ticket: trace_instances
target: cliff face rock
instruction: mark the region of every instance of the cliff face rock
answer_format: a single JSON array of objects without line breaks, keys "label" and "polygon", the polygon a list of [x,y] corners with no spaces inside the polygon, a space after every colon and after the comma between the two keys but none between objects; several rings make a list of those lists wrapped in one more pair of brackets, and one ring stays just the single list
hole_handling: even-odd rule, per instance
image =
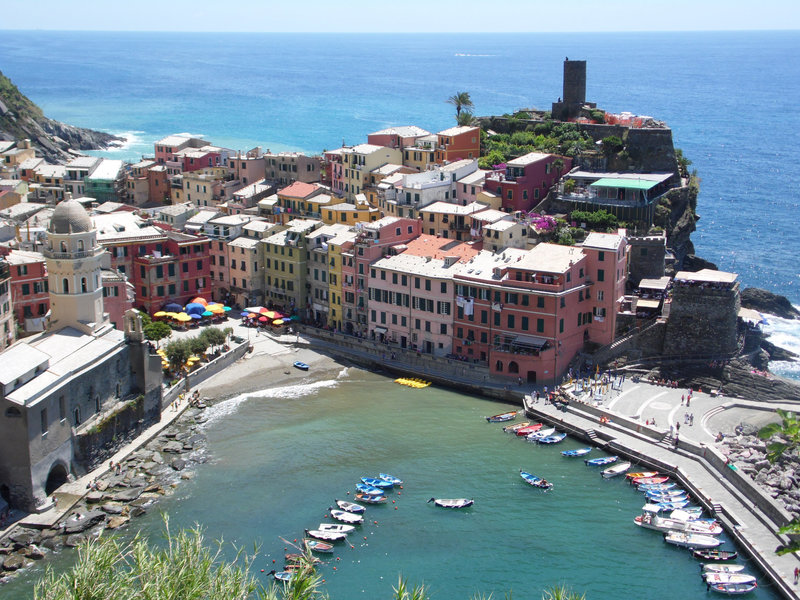
[{"label": "cliff face rock", "polygon": [[667,234],[667,246],[674,252],[676,259],[676,268],[683,268],[684,262],[687,256],[694,255],[694,247],[690,236],[696,229],[696,223],[699,217],[696,213],[697,197],[700,190],[696,179],[692,178],[687,185],[669,190],[661,199],[656,209],[655,224],[663,228]]},{"label": "cliff face rock", "polygon": [[797,310],[786,297],[758,288],[745,288],[741,293],[741,303],[743,307],[753,309],[765,313],[783,318],[790,319],[800,318],[800,311]]},{"label": "cliff face rock", "polygon": [[46,117],[40,108],[20,92],[16,86],[0,72],[0,139],[30,139],[32,144],[48,162],[59,162],[75,157],[68,150],[89,150],[102,149],[124,142],[122,138],[105,133],[64,124]]}]

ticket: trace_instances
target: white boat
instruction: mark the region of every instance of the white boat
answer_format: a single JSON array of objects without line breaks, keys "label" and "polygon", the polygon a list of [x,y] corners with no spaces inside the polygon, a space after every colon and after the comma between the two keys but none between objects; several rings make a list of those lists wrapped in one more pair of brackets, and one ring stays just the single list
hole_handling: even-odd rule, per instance
[{"label": "white boat", "polygon": [[665,532],[678,531],[696,534],[715,536],[722,533],[722,528],[717,522],[695,521],[688,521],[659,516],[653,513],[646,512],[634,519],[635,523],[644,528]]},{"label": "white boat", "polygon": [[358,514],[363,514],[367,508],[363,506],[352,502],[337,499],[335,501],[337,505],[340,509],[351,513]]},{"label": "white boat", "polygon": [[616,463],[600,472],[603,478],[612,478],[624,474],[631,466],[631,462],[625,461],[626,462]]},{"label": "white boat", "polygon": [[470,506],[475,502],[471,499],[462,498],[454,499],[440,499],[432,498],[427,502],[433,502],[437,506],[447,508],[465,508]]},{"label": "white boat", "polygon": [[[688,508],[673,510],[669,515],[670,518],[686,521],[692,521],[701,520],[702,508],[698,507]],[[713,519],[709,520],[713,522]]]},{"label": "white boat", "polygon": [[720,583],[743,584],[749,584],[757,582],[754,576],[748,574],[735,572],[736,573],[705,572],[703,576],[707,583]]},{"label": "white boat", "polygon": [[317,529],[319,531],[337,532],[340,533],[348,534],[353,531],[355,527],[351,525],[343,524],[320,523]]},{"label": "white boat", "polygon": [[666,542],[675,545],[688,548],[715,548],[722,544],[720,540],[714,536],[690,533],[676,531],[672,531],[665,534],[664,538]]},{"label": "white boat", "polygon": [[363,516],[359,514],[356,514],[342,510],[335,509],[331,507],[329,509],[331,517],[341,522],[354,524],[363,522]]},{"label": "white boat", "polygon": [[331,531],[311,530],[305,530],[306,535],[319,540],[328,541],[337,541],[345,539],[348,535],[346,533],[336,532]]},{"label": "white boat", "polygon": [[707,563],[702,565],[703,572],[731,573],[735,573],[744,570],[745,565],[733,564],[727,564]]},{"label": "white boat", "polygon": [[532,442],[537,442],[541,439],[553,435],[555,432],[555,427],[544,429],[531,433],[526,436],[526,440]]}]

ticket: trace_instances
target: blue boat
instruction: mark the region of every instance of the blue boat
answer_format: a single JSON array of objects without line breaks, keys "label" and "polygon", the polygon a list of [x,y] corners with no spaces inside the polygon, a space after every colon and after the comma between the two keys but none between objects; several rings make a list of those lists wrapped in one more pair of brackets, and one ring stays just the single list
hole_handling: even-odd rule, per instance
[{"label": "blue boat", "polygon": [[671,490],[676,487],[677,484],[673,482],[669,483],[657,484],[642,484],[637,487],[637,490],[643,492],[651,491],[656,492]]},{"label": "blue boat", "polygon": [[276,580],[287,582],[291,581],[294,576],[294,573],[290,571],[283,571],[277,572],[273,569],[269,574],[273,576]]},{"label": "blue boat", "polygon": [[648,502],[657,503],[666,502],[675,502],[688,501],[688,497],[685,493],[680,495],[676,495],[670,496],[646,493],[646,497]]},{"label": "blue boat", "polygon": [[361,483],[356,484],[356,488],[360,493],[372,495],[384,495],[384,491],[382,489],[369,485]]},{"label": "blue boat", "polygon": [[377,488],[386,489],[393,487],[393,483],[387,480],[381,478],[367,477],[362,477],[361,480],[364,484]]},{"label": "blue boat", "polygon": [[379,473],[379,478],[386,481],[390,482],[394,485],[399,485],[404,484],[402,480],[392,475],[385,473]]},{"label": "blue boat", "polygon": [[591,447],[581,448],[572,450],[562,451],[561,454],[566,457],[576,457],[583,456],[591,452]]},{"label": "blue boat", "polygon": [[548,490],[552,488],[553,484],[542,478],[534,475],[526,471],[520,470],[520,476],[528,483],[533,486],[541,489]]},{"label": "blue boat", "polygon": [[293,364],[294,367],[304,371],[308,371],[309,369],[309,365],[303,362],[299,361],[295,361]]},{"label": "blue boat", "polygon": [[658,501],[651,503],[661,511],[668,511],[685,508],[689,503],[689,499],[683,500],[677,500],[658,502]]},{"label": "blue boat", "polygon": [[387,502],[387,497],[383,494],[371,494],[359,493],[354,497],[361,502],[372,504],[379,504]]},{"label": "blue boat", "polygon": [[618,460],[618,456],[608,456],[604,457],[600,457],[591,459],[587,459],[584,461],[587,466],[602,466],[612,464]]},{"label": "blue boat", "polygon": [[553,435],[542,438],[536,441],[540,444],[553,444],[562,442],[568,435],[565,433],[558,433]]}]

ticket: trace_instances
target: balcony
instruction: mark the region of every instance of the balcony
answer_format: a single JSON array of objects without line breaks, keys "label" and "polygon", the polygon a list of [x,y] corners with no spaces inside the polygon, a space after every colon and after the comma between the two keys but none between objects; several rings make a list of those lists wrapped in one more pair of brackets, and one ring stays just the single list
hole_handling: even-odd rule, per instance
[{"label": "balcony", "polygon": [[455,231],[470,231],[470,225],[462,222],[449,222],[449,229]]}]

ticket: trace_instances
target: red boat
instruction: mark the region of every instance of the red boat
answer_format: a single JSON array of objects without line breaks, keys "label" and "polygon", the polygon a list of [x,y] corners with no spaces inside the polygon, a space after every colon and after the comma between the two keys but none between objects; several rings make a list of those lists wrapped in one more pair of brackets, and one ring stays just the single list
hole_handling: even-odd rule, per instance
[{"label": "red boat", "polygon": [[518,436],[526,436],[540,430],[543,426],[542,422],[541,423],[533,424],[519,429],[514,432]]},{"label": "red boat", "polygon": [[639,472],[627,473],[626,476],[629,479],[641,478],[650,477],[655,477],[660,475],[660,473],[655,471],[647,471],[645,472]]},{"label": "red boat", "polygon": [[654,477],[640,477],[632,479],[631,482],[633,485],[652,484],[659,484],[667,482],[670,478],[667,476],[658,476]]}]

